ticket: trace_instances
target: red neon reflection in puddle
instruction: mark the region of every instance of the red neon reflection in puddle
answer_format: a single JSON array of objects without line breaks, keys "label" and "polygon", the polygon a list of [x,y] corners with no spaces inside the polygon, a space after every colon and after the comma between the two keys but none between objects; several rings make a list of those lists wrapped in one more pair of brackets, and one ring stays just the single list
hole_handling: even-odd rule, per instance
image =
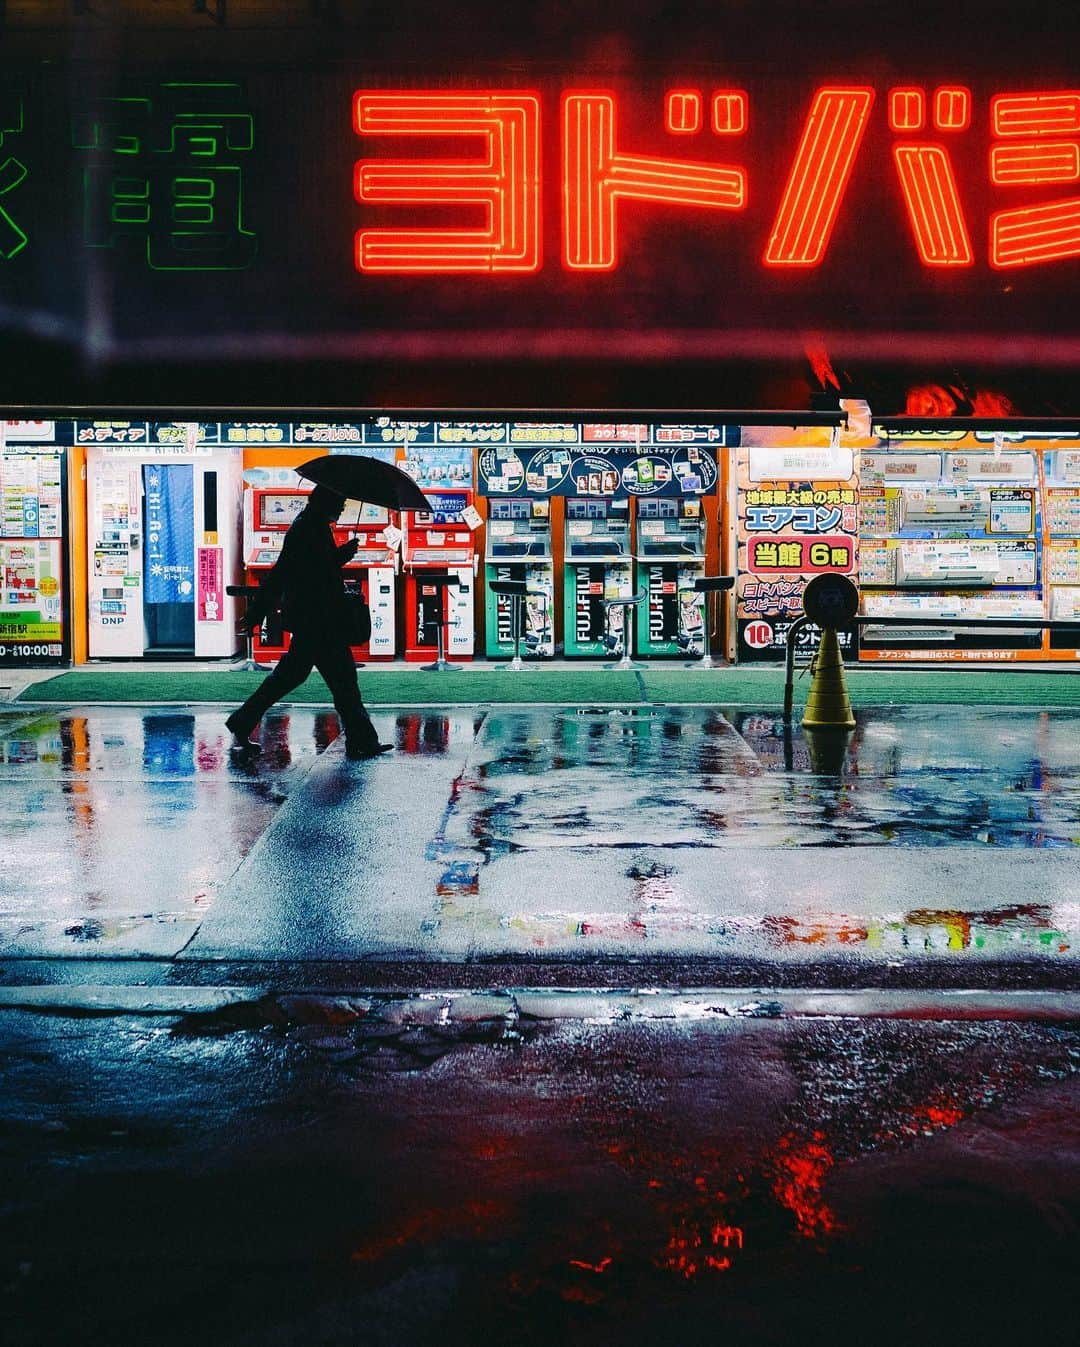
[{"label": "red neon reflection in puddle", "polygon": [[778,1201],[795,1215],[799,1234],[809,1239],[815,1239],[836,1233],[840,1226],[833,1210],[822,1198],[822,1189],[827,1175],[835,1163],[834,1155],[825,1143],[825,1134],[816,1130],[810,1139],[803,1139],[792,1133],[785,1134],[778,1142],[771,1160],[773,1171],[772,1190]]},{"label": "red neon reflection in puddle", "polygon": [[733,1263],[728,1250],[742,1250],[744,1246],[744,1232],[741,1227],[716,1221],[708,1225],[691,1219],[674,1229],[663,1255],[656,1260],[658,1266],[690,1280],[704,1272],[725,1272],[731,1270]]},{"label": "red neon reflection in puddle", "polygon": [[489,1236],[509,1223],[512,1208],[506,1203],[488,1199],[470,1201],[455,1207],[425,1209],[409,1217],[393,1232],[369,1239],[352,1251],[351,1261],[358,1264],[376,1263],[392,1254],[413,1246],[429,1244],[440,1238],[480,1238]]},{"label": "red neon reflection in puddle", "polygon": [[[634,1112],[606,1116],[607,1127],[620,1129],[599,1150],[637,1185],[646,1209],[591,1222],[589,1234],[580,1214],[555,1222],[553,1259],[540,1254],[550,1234],[528,1223],[529,1262],[508,1273],[501,1287],[515,1296],[555,1295],[565,1302],[594,1306],[625,1293],[626,1277],[639,1271],[644,1257],[656,1271],[688,1284],[717,1274],[737,1273],[747,1243],[745,1212],[763,1237],[762,1256],[770,1257],[770,1238],[811,1243],[819,1255],[845,1227],[824,1192],[839,1161],[830,1132],[788,1129],[774,1142],[766,1142],[743,1173],[731,1151],[718,1144],[678,1145],[665,1125],[656,1145],[648,1138],[654,1121]],[[468,1131],[455,1142],[461,1155],[500,1161],[496,1182],[510,1195],[500,1200],[466,1199],[455,1205],[425,1208],[400,1218],[393,1229],[365,1241],[351,1254],[354,1265],[370,1265],[440,1241],[515,1241],[528,1208],[528,1194],[546,1189],[544,1168],[537,1168],[537,1156],[520,1140],[486,1130],[471,1138]],[[914,1103],[870,1139],[871,1148],[903,1146],[957,1125],[980,1105],[964,1103],[938,1088],[923,1102]],[[778,1230],[760,1207],[771,1198],[794,1222]],[[644,1140],[623,1135],[644,1127]]]},{"label": "red neon reflection in puddle", "polygon": [[947,1128],[955,1125],[963,1119],[964,1115],[963,1109],[957,1106],[948,1106],[926,1105],[920,1110],[916,1110],[914,1117],[916,1121],[922,1116],[926,1123],[935,1128]]}]

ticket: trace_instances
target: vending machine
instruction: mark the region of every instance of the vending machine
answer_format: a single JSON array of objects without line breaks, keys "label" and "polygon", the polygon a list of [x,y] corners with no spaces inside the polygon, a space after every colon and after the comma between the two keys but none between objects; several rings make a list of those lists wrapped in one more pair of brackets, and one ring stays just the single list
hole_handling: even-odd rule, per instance
[{"label": "vending machine", "polygon": [[522,611],[521,649],[530,656],[554,656],[554,577],[549,499],[512,498],[489,500],[485,555],[486,613],[486,652],[489,657],[512,657],[515,648],[512,599],[491,593],[490,584],[494,581],[524,581],[528,586]]},{"label": "vending machine", "polygon": [[[260,585],[280,555],[285,534],[291,524],[306,504],[311,490],[304,488],[268,488],[250,487],[243,492],[243,551],[247,585]],[[290,638],[283,628],[280,610],[268,614],[253,636],[252,657],[259,667],[271,667],[285,652]]]},{"label": "vending machine", "polygon": [[689,497],[638,499],[636,507],[636,588],[646,590],[646,599],[637,609],[637,654],[658,656],[696,656],[704,654],[705,595],[694,590],[694,582],[705,575],[706,523],[701,498]]},{"label": "vending machine", "polygon": [[633,567],[630,539],[629,501],[625,499],[568,498],[566,502],[564,545],[564,650],[566,657],[623,655],[623,616],[621,610],[604,608],[604,600],[632,595]]},{"label": "vending machine", "polygon": [[241,557],[240,517],[241,455],[235,448],[207,448],[186,453],[162,446],[98,445],[86,448],[89,656],[93,658],[182,657],[229,657],[236,653],[239,604],[224,591],[238,579]]},{"label": "vending machine", "polygon": [[[412,663],[435,658],[439,615],[441,604],[445,655],[458,660],[473,658],[475,636],[474,583],[479,563],[474,537],[464,514],[473,507],[471,489],[425,489],[425,495],[432,507],[431,511],[404,511],[403,565],[405,574],[405,658]],[[425,580],[425,573],[450,572],[459,582],[444,589]]]},{"label": "vending machine", "polygon": [[[360,545],[355,558],[344,570],[347,590],[355,588],[367,601],[371,614],[372,632],[369,644],[352,647],[356,662],[393,658],[396,646],[395,576],[397,569],[397,552],[386,542],[385,531],[392,522],[390,512],[382,507],[348,504],[332,532],[338,545],[355,537]],[[311,488],[251,487],[244,494],[244,560],[248,584],[258,585],[278,559],[288,528],[307,503]],[[254,636],[253,659],[263,668],[276,663],[288,648],[289,636],[283,629],[280,610],[269,614]]]},{"label": "vending machine", "polygon": [[354,538],[359,542],[356,556],[346,569],[347,588],[355,584],[368,605],[371,619],[371,635],[368,643],[353,650],[359,660],[391,660],[396,652],[396,582],[400,561],[399,551],[386,540],[387,528],[397,529],[398,515],[385,508],[365,503],[361,505],[348,504],[333,532],[338,543]]}]

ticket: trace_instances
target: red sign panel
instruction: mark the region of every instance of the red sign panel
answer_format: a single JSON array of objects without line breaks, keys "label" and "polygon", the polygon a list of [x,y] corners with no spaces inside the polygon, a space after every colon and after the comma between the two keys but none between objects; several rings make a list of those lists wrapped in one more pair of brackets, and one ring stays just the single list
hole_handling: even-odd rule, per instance
[{"label": "red sign panel", "polygon": [[753,574],[772,574],[780,572],[798,572],[802,574],[829,572],[851,573],[855,568],[853,538],[844,535],[801,537],[786,534],[782,536],[752,535],[747,540],[747,568]]}]

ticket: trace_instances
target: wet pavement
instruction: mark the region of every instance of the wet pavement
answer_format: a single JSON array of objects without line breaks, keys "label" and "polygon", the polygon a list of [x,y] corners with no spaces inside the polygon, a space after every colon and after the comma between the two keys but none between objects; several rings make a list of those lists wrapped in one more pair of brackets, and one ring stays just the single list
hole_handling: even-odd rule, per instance
[{"label": "wet pavement", "polygon": [[710,960],[783,971],[793,964],[855,982],[895,966],[1023,964],[1031,978],[1074,986],[1080,919],[1076,870],[1080,837],[1080,713],[1064,710],[880,707],[862,710],[840,771],[797,731],[787,745],[776,717],[740,708],[489,708],[375,713],[378,730],[398,751],[371,764],[345,761],[333,713],[299,707],[270,714],[262,727],[263,755],[248,763],[232,760],[218,707],[144,709],[108,707],[0,715],[0,798],[10,823],[0,861],[0,978],[18,980],[20,960],[140,958],[196,968],[217,963],[468,964],[560,961],[571,971],[601,959]]},{"label": "wet pavement", "polygon": [[219,707],[98,707],[0,714],[0,1324],[14,1346],[188,1347],[422,1347],[426,1344],[684,1344],[1063,1344],[1074,1341],[1080,1180],[1077,1140],[1080,713],[1066,710],[880,707],[862,710],[844,756],[749,707],[490,707],[376,712],[376,727],[397,752],[373,763],[347,763],[332,713],[284,707],[265,719],[257,761],[231,759]]},{"label": "wet pavement", "polygon": [[59,1343],[174,1346],[209,1340],[224,1347],[467,1344],[880,1344],[1063,1344],[1075,1341],[1076,1230],[1080,1211],[1076,1092],[1080,1045],[1076,1027],[1017,1022],[959,1023],[871,1018],[767,1019],[704,1012],[691,1019],[541,1020],[474,1003],[469,1016],[342,1000],[319,1015],[299,1003],[278,1023],[237,1025],[226,1018],[77,1018],[0,1012],[5,1087],[0,1097],[0,1312],[12,1347]]}]

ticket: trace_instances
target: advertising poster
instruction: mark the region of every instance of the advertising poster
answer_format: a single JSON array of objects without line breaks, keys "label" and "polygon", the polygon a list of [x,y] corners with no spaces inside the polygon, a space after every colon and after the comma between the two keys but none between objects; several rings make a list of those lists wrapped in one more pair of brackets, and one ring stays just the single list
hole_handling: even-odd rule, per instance
[{"label": "advertising poster", "polygon": [[58,539],[16,539],[0,538],[0,665],[61,662],[64,655],[62,544]]},{"label": "advertising poster", "polygon": [[[34,432],[52,423],[8,423],[9,434],[0,457],[0,665],[63,663],[67,657],[64,608],[63,537],[64,527],[63,490],[64,460],[62,451],[32,442],[42,437]],[[14,433],[29,441],[24,449],[11,444],[12,427],[21,428]]]},{"label": "advertising poster", "polygon": [[715,446],[690,443],[676,445],[594,445],[576,448],[547,446],[530,448],[523,445],[489,446],[478,451],[478,492],[485,496],[520,496],[541,497],[562,496],[612,499],[625,497],[700,496],[714,492],[718,478]]},{"label": "advertising poster", "polygon": [[429,488],[469,488],[472,484],[472,469],[473,449],[471,445],[438,443],[429,446],[411,442],[406,449],[404,459],[399,462],[400,468],[416,481],[421,490],[427,492]]},{"label": "advertising poster", "polygon": [[168,603],[194,603],[194,521],[193,474],[189,465],[149,465],[143,469],[146,519],[144,601],[149,604]]},{"label": "advertising poster", "polygon": [[[739,661],[782,661],[785,656],[788,629],[801,614],[803,589],[813,575],[832,572],[858,577],[858,453],[851,446],[838,444],[812,443],[811,434],[789,431],[785,443],[776,443],[776,429],[759,432],[744,427],[743,444],[736,457],[737,571],[736,591]],[[855,627],[838,633],[844,654],[854,654],[858,645]],[[813,650],[821,637],[818,629],[810,626],[801,633],[800,648]],[[770,435],[773,442],[759,442]]]},{"label": "advertising poster", "polygon": [[223,620],[224,594],[223,563],[223,548],[216,546],[197,548],[197,620],[204,622],[219,622]]}]

